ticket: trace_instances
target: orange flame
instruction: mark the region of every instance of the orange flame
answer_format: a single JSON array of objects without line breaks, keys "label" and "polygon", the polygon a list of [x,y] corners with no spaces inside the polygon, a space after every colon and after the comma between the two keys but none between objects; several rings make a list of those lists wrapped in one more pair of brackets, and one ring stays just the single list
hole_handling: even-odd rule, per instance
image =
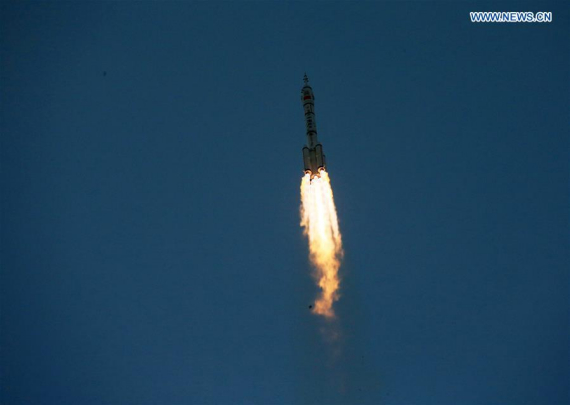
[{"label": "orange flame", "polygon": [[301,224],[309,243],[309,258],[315,269],[315,277],[321,290],[320,294],[315,302],[313,313],[330,318],[334,317],[333,303],[340,298],[338,291],[340,283],[338,272],[343,253],[341,235],[339,229],[337,214],[329,177],[327,171],[321,170],[320,177],[314,177],[311,181],[310,174],[304,175],[301,185]]}]

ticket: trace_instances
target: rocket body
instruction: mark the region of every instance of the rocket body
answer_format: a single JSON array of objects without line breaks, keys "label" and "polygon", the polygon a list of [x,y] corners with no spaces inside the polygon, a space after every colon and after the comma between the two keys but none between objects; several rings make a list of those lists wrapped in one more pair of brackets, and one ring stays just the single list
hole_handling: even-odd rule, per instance
[{"label": "rocket body", "polygon": [[325,157],[322,146],[318,140],[317,135],[317,131],[314,107],[314,95],[312,89],[308,83],[308,79],[305,74],[304,80],[305,84],[301,91],[301,99],[304,111],[306,128],[307,143],[303,150],[304,172],[310,174],[312,178],[319,175],[320,170],[326,170],[326,164]]}]

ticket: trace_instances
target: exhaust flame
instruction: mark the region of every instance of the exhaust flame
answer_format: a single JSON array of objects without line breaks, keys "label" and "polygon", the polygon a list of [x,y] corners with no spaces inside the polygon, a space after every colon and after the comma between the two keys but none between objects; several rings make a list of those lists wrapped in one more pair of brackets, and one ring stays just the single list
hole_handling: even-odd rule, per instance
[{"label": "exhaust flame", "polygon": [[338,272],[343,253],[341,235],[339,229],[338,220],[328,173],[322,169],[319,177],[314,177],[311,181],[309,173],[303,177],[301,185],[301,205],[300,209],[301,219],[300,225],[304,228],[304,233],[308,239],[310,260],[315,269],[315,277],[321,290],[320,294],[314,304],[313,313],[330,318],[334,318],[333,304],[339,297],[338,291],[340,282]]}]

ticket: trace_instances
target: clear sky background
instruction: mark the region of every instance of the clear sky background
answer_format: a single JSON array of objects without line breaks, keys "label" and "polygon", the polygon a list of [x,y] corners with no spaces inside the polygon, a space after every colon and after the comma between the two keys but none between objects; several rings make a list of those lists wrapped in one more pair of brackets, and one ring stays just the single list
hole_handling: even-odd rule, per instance
[{"label": "clear sky background", "polygon": [[[244,3],[168,2],[2,2],[0,11],[1,81],[1,398],[2,404],[142,405],[215,404],[381,404],[408,405],[569,404],[569,231],[570,5],[566,2],[381,2],[248,2]],[[306,71],[316,94],[316,117],[332,180],[346,250],[339,312],[341,350],[335,357],[319,331],[326,326],[307,309],[316,295],[298,217],[304,124],[299,92]],[[553,11],[551,24],[472,24],[469,11]]]}]

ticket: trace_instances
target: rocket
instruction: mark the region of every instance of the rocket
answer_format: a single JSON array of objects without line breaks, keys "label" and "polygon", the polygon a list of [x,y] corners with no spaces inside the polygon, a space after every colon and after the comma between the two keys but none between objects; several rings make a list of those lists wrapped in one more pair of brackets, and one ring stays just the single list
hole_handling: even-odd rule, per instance
[{"label": "rocket", "polygon": [[326,162],[321,143],[317,140],[317,132],[314,108],[314,96],[313,91],[308,83],[309,79],[305,73],[304,78],[304,86],[301,90],[301,99],[304,111],[306,128],[307,145],[302,149],[304,166],[304,172],[310,175],[312,180],[315,176],[320,177],[320,170],[326,170]]}]

